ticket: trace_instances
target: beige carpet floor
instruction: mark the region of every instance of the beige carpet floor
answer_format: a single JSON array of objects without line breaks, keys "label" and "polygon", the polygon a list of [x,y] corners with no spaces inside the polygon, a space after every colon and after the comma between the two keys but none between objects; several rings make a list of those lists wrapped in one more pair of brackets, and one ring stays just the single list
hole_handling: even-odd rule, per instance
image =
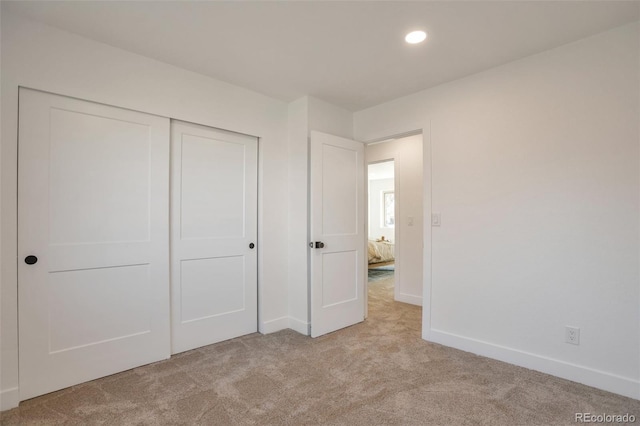
[{"label": "beige carpet floor", "polygon": [[543,374],[423,341],[420,337],[421,308],[392,301],[392,283],[392,279],[371,283],[369,317],[365,322],[317,339],[308,338],[288,330],[264,336],[255,334],[180,354],[168,360],[114,375],[23,402],[19,408],[1,413],[1,424],[127,425],[131,424],[274,425],[547,425],[574,424],[574,412],[618,414],[632,413],[640,423],[640,402]]}]

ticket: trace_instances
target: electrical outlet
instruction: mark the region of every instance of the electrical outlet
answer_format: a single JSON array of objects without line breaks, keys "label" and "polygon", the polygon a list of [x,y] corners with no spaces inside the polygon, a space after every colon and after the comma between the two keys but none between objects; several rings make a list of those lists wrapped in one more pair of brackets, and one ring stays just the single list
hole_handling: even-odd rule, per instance
[{"label": "electrical outlet", "polygon": [[581,344],[580,343],[580,329],[576,327],[566,326],[565,329],[565,339],[566,343],[577,345]]}]

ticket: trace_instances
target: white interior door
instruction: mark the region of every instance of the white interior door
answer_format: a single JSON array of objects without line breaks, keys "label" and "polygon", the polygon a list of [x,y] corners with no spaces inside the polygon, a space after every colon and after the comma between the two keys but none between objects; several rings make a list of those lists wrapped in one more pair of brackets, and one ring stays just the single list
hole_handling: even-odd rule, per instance
[{"label": "white interior door", "polygon": [[172,200],[171,256],[172,260],[172,354],[258,331],[257,330],[257,138],[182,122],[172,121]]},{"label": "white interior door", "polygon": [[20,396],[22,400],[72,385],[170,357],[169,317],[168,199],[169,167],[169,119],[21,88],[19,111],[18,265],[19,305],[19,354]]},{"label": "white interior door", "polygon": [[311,336],[315,337],[361,322],[364,318],[364,295],[366,278],[365,184],[364,147],[362,143],[318,132],[311,132],[311,145],[310,149],[311,163],[310,169],[311,201],[310,209],[311,243],[312,244],[310,260],[311,272]]}]

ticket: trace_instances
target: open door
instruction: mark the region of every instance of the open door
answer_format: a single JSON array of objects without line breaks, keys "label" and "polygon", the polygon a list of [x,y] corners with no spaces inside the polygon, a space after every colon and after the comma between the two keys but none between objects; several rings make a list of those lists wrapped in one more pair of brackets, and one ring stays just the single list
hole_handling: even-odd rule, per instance
[{"label": "open door", "polygon": [[364,145],[355,141],[318,132],[312,131],[310,146],[310,222],[311,314],[311,336],[316,337],[364,321],[364,293],[366,281],[365,234],[365,178]]}]

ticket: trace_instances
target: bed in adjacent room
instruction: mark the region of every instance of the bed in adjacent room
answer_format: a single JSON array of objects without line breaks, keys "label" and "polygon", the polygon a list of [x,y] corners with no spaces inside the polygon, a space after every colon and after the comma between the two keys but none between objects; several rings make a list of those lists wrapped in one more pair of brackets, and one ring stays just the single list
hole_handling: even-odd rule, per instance
[{"label": "bed in adjacent room", "polygon": [[393,265],[395,261],[394,252],[394,244],[385,240],[368,240],[368,267],[371,268]]}]

